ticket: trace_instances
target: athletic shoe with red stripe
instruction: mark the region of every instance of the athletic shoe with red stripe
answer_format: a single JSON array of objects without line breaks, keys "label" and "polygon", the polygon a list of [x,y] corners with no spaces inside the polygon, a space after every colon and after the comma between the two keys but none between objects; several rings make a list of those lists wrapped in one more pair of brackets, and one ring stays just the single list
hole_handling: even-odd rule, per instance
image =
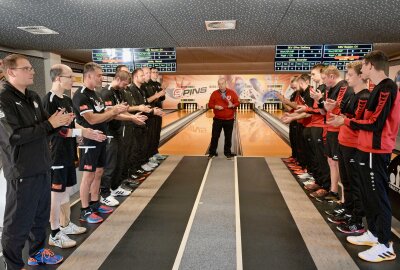
[{"label": "athletic shoe with red stripe", "polygon": [[32,266],[50,264],[48,265],[52,265],[60,263],[62,260],[63,262],[63,258],[61,255],[57,255],[49,249],[41,249],[33,256],[35,257],[30,257],[28,260],[28,265]]}]

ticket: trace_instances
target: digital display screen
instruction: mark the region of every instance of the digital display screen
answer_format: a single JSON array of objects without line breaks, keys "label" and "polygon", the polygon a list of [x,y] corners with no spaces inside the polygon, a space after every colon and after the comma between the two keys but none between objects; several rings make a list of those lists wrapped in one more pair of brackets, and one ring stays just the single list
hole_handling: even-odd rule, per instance
[{"label": "digital display screen", "polygon": [[277,45],[275,53],[275,71],[310,71],[313,66],[317,64],[322,62],[323,45]]},{"label": "digital display screen", "polygon": [[143,48],[139,49],[133,49],[133,56],[134,56],[133,60],[136,68],[149,67],[156,67],[159,72],[176,72],[176,52],[175,48]]},{"label": "digital display screen", "polygon": [[127,65],[130,70],[132,71],[134,67],[133,60],[133,52],[131,48],[111,48],[107,49],[92,49],[92,61],[101,65],[105,74],[115,73],[115,68],[119,65]]},{"label": "digital display screen", "polygon": [[175,48],[111,48],[107,49],[92,49],[92,61],[101,65],[105,74],[111,74],[115,73],[115,70],[118,65],[127,65],[131,72],[136,68],[149,67],[156,67],[161,72],[176,72],[177,65],[176,60],[176,52]]},{"label": "digital display screen", "polygon": [[328,45],[324,45],[323,56],[323,63],[326,65],[335,65],[340,70],[346,70],[346,64],[352,61],[357,61],[362,60],[365,55],[373,50],[373,44],[330,44]]}]

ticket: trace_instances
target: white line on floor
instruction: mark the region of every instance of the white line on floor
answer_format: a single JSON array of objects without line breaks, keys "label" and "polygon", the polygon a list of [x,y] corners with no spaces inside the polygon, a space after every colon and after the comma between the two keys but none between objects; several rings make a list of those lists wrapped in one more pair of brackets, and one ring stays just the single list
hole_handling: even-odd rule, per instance
[{"label": "white line on floor", "polygon": [[200,200],[206,180],[207,179],[210,167],[211,167],[212,159],[210,159],[207,166],[205,173],[203,177],[202,182],[193,207],[192,210],[189,220],[178,251],[172,270],[178,270],[182,259],[183,255],[189,236],[193,222]]},{"label": "white line on floor", "polygon": [[235,175],[234,173],[235,181],[235,206],[236,226],[236,248],[237,266],[237,270],[243,270],[242,253],[241,230],[240,213],[239,195],[238,180],[238,172],[237,161],[237,157],[235,157],[234,159]]}]

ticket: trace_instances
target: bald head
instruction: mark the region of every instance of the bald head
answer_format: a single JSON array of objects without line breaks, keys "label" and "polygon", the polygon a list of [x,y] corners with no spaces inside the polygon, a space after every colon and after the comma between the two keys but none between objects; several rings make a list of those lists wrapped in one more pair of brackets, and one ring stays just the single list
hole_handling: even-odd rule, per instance
[{"label": "bald head", "polygon": [[53,83],[57,78],[58,77],[63,74],[67,73],[71,73],[70,75],[72,75],[72,69],[68,66],[63,64],[55,64],[57,65],[53,65],[50,70],[50,76]]},{"label": "bald head", "polygon": [[226,91],[226,82],[225,78],[221,78],[218,80],[218,84],[219,90],[224,91],[222,92]]}]

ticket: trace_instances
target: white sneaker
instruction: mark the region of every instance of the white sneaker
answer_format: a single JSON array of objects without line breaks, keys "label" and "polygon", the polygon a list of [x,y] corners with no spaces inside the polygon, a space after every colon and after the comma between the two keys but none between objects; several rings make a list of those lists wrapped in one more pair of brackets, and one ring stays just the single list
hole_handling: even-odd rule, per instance
[{"label": "white sneaker", "polygon": [[154,163],[150,161],[147,163],[148,166],[152,168],[155,168],[159,165],[156,163]]},{"label": "white sneaker", "polygon": [[311,175],[307,173],[302,173],[304,174],[298,175],[299,180],[300,179],[306,179],[312,177]]},{"label": "white sneaker", "polygon": [[158,153],[157,154],[152,157],[154,157],[159,160],[165,160],[166,158],[167,157],[162,155]]},{"label": "white sneaker", "polygon": [[71,222],[70,221],[67,227],[60,227],[60,231],[67,235],[76,235],[80,234],[85,233],[87,229],[84,227],[82,227],[78,226]]},{"label": "white sneaker", "polygon": [[362,245],[373,246],[378,244],[378,239],[379,238],[375,237],[369,230],[363,234],[359,236],[349,236],[346,238],[348,242],[353,244],[356,245]]},{"label": "white sneaker", "polygon": [[304,182],[303,183],[304,186],[312,184],[316,183],[315,182],[315,180],[312,180],[310,179]]},{"label": "white sneaker", "polygon": [[117,206],[119,205],[119,201],[114,198],[114,196],[110,195],[106,198],[101,197],[100,202],[108,206],[112,207]]},{"label": "white sneaker", "polygon": [[149,161],[158,165],[160,164],[160,163],[157,158],[153,157],[152,156],[149,160]]},{"label": "white sneaker", "polygon": [[50,233],[49,240],[49,245],[54,246],[56,246],[60,248],[70,248],[76,246],[76,241],[75,241],[71,239],[65,234],[60,230],[55,236],[54,238],[53,238]]},{"label": "white sneaker", "polygon": [[380,262],[389,260],[393,260],[396,258],[396,254],[394,253],[393,246],[393,242],[389,242],[389,247],[387,247],[383,244],[378,243],[378,244],[365,251],[358,253],[358,256],[362,259],[369,262]]},{"label": "white sneaker", "polygon": [[111,190],[111,195],[115,197],[120,196],[129,196],[131,193],[132,192],[125,189],[123,189],[120,185],[117,189],[113,190]]},{"label": "white sneaker", "polygon": [[145,164],[141,166],[142,169],[147,172],[153,171],[153,168],[146,164]]}]

